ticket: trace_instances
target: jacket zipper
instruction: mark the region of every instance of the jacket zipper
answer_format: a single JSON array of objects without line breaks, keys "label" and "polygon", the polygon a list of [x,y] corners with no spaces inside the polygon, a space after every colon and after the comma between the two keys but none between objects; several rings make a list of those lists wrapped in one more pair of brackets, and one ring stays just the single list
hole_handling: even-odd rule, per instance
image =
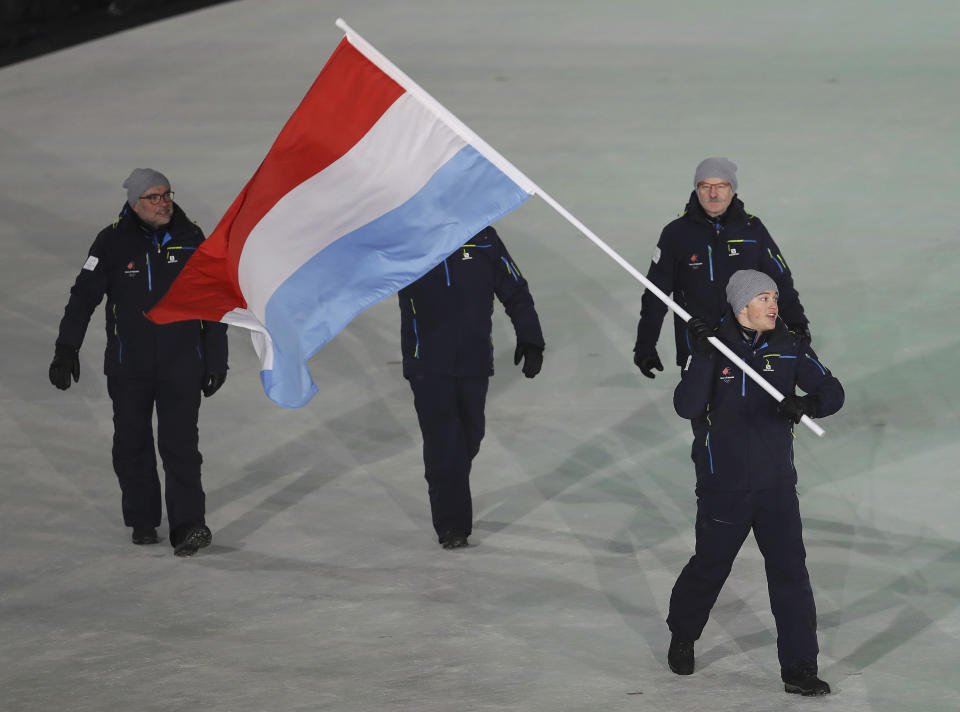
[{"label": "jacket zipper", "polygon": [[116,337],[118,346],[118,362],[123,363],[122,359],[122,355],[123,349],[122,341],[119,336],[118,323],[117,310],[117,306],[115,303],[112,308],[114,319],[114,336]]}]

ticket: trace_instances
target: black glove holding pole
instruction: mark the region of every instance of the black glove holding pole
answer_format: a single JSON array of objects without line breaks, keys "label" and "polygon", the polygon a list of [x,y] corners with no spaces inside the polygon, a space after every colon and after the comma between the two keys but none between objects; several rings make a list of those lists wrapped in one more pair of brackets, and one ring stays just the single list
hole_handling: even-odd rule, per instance
[{"label": "black glove holding pole", "polygon": [[804,415],[814,417],[818,411],[819,400],[817,396],[810,394],[803,396],[793,394],[785,396],[783,400],[777,405],[777,413],[798,425]]},{"label": "black glove holding pole", "polygon": [[715,353],[715,349],[709,341],[709,337],[714,336],[714,331],[703,320],[696,317],[691,317],[687,323],[688,338],[691,345],[692,350],[696,353],[703,356],[710,357]]}]

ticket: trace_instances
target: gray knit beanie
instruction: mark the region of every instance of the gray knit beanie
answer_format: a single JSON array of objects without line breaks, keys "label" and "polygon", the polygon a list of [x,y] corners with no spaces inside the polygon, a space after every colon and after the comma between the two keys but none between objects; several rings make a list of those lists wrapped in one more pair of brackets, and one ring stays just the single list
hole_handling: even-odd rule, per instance
[{"label": "gray knit beanie", "polygon": [[736,175],[737,166],[733,162],[726,158],[722,157],[709,157],[700,162],[695,171],[694,185],[695,189],[699,183],[708,178],[721,178],[730,184],[734,193],[736,193],[738,185]]},{"label": "gray knit beanie", "polygon": [[150,168],[135,168],[124,182],[122,187],[127,190],[127,202],[131,207],[135,207],[138,200],[149,188],[159,185],[164,185],[170,188],[170,183],[164,175]]},{"label": "gray knit beanie", "polygon": [[739,314],[753,298],[765,291],[779,292],[774,280],[766,274],[757,270],[747,269],[735,272],[730,278],[726,287],[727,299],[735,315]]}]

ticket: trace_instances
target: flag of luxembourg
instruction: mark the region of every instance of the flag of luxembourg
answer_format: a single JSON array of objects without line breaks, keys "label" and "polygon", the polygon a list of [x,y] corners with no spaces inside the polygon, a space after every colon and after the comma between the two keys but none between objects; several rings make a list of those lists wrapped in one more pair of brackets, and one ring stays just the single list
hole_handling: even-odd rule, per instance
[{"label": "flag of luxembourg", "polygon": [[422,276],[475,234],[524,202],[537,187],[365,41],[348,32],[280,133],[264,160],[207,240],[185,266],[166,295],[147,315],[158,324],[193,318],[220,321],[250,329],[261,364],[261,381],[269,399],[291,409],[305,405],[317,391],[306,362],[363,310]]}]

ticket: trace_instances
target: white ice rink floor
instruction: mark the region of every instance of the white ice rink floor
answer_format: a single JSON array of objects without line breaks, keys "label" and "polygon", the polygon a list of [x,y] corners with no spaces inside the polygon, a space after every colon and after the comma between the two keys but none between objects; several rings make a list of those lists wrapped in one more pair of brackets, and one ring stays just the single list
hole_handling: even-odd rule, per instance
[{"label": "white ice rink floor", "polygon": [[[960,4],[936,0],[769,2],[491,2],[249,1],[224,4],[0,70],[0,333],[4,351],[0,390],[0,709],[10,712],[388,710],[631,710],[737,712],[804,710],[955,712],[960,708],[960,517],[957,377],[960,230],[955,201],[960,180]],[[680,679],[666,668],[666,604],[673,581],[692,551],[694,503],[689,426],[671,410],[676,367],[648,382],[630,362],[642,286],[536,197],[496,225],[532,286],[548,344],[543,374],[529,382],[513,367],[510,323],[498,307],[487,436],[473,470],[476,527],[468,550],[441,551],[431,531],[412,396],[399,371],[399,313],[393,297],[366,311],[310,362],[321,393],[302,410],[283,411],[264,396],[248,334],[231,329],[231,371],[225,387],[201,409],[201,444],[213,545],[191,560],[176,559],[167,545],[134,548],[121,521],[118,487],[110,465],[111,412],[102,374],[103,316],[94,316],[81,357],[81,381],[64,394],[48,384],[47,369],[67,292],[97,231],[113,219],[125,196],[119,185],[133,166],[152,166],[170,177],[184,210],[210,233],[340,39],[336,16],[348,22],[643,272],[660,230],[684,206],[699,159],[724,154],[739,163],[740,197],[767,224],[793,268],[820,355],[847,388],[847,406],[823,423],[825,438],[798,430],[797,453],[808,562],[819,612],[822,674],[835,694],[815,701],[785,695],[779,682],[774,631],[759,552],[749,539],[699,644],[697,674]],[[665,363],[673,358],[669,336],[660,339]]]}]

